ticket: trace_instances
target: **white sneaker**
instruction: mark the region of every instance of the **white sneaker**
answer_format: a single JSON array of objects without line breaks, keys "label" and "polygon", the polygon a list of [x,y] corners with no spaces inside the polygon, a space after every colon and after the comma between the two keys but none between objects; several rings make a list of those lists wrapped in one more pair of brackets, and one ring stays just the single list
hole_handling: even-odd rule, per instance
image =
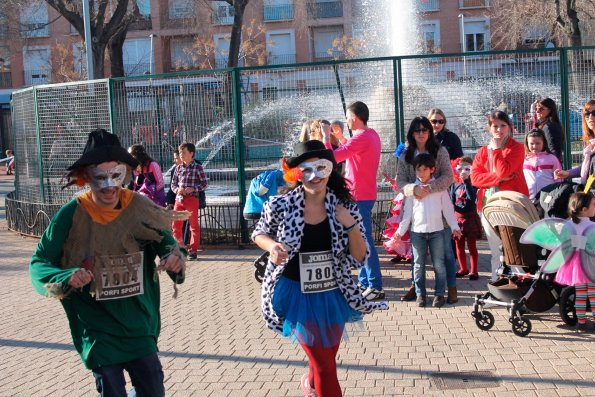
[{"label": "white sneaker", "polygon": [[362,294],[366,300],[371,301],[380,300],[385,299],[385,293],[383,289],[378,290],[370,287],[369,286]]}]

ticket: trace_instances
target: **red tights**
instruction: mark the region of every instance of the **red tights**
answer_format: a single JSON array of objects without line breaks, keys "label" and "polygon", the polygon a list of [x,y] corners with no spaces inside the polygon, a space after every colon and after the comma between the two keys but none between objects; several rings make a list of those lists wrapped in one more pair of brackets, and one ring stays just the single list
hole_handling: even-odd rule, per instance
[{"label": "red tights", "polygon": [[459,239],[454,239],[456,248],[457,256],[460,266],[460,272],[467,272],[467,265],[465,247],[465,242],[466,240],[470,256],[470,274],[478,274],[477,264],[478,266],[478,253],[475,239],[465,239],[463,236]]},{"label": "red tights", "polygon": [[322,397],[341,397],[342,393],[337,376],[336,361],[336,355],[340,346],[338,344],[329,348],[301,345],[309,358],[309,382],[312,388],[316,390],[317,396]]}]

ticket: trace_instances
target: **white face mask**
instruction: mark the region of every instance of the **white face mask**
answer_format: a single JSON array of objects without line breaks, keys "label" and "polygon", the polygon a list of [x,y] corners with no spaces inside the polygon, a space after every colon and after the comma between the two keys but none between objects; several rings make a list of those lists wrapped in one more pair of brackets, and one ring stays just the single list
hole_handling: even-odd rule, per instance
[{"label": "white face mask", "polygon": [[463,164],[464,165],[459,164],[456,168],[456,172],[460,174],[461,179],[465,180],[466,179],[470,176],[471,172],[471,165]]},{"label": "white face mask", "polygon": [[320,159],[315,161],[309,162],[302,162],[299,166],[302,172],[302,180],[309,182],[313,180],[316,177],[323,179],[327,177],[331,174],[333,167],[333,163],[326,159]]},{"label": "white face mask", "polygon": [[91,187],[97,189],[101,189],[111,187],[121,187],[124,182],[126,175],[127,170],[126,165],[122,164],[118,164],[118,165],[106,171],[98,169],[97,167],[92,167],[90,170],[91,179],[89,183]]}]

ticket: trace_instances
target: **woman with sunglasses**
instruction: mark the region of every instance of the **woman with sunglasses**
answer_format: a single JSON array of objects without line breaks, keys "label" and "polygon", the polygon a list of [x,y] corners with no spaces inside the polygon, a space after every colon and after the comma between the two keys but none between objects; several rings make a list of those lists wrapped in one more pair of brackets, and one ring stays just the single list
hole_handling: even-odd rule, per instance
[{"label": "woman with sunglasses", "polygon": [[[528,196],[529,192],[523,172],[523,166],[525,155],[524,145],[512,139],[513,125],[507,113],[500,111],[494,111],[488,117],[488,126],[491,139],[488,145],[482,147],[478,150],[472,165],[471,176],[471,184],[479,189],[477,199],[477,207],[479,214],[488,198],[496,192],[509,190],[518,192]],[[500,265],[500,254],[499,247],[502,241],[492,230],[484,216],[482,214],[481,221],[487,237],[491,252],[492,281],[496,281],[497,277],[496,271]]]},{"label": "woman with sunglasses", "polygon": [[553,154],[562,162],[564,147],[564,135],[563,128],[558,116],[558,110],[555,101],[550,98],[544,98],[535,105],[536,119],[535,128],[538,128],[542,130],[546,136],[547,144]]},{"label": "woman with sunglasses", "polygon": [[568,171],[560,170],[556,170],[554,174],[556,178],[564,179],[570,177],[581,177],[581,183],[586,183],[589,175],[595,175],[595,100],[589,100],[585,105],[582,111],[583,116],[582,123],[583,135],[581,139],[584,145],[583,154],[583,159],[582,164]]},{"label": "woman with sunglasses", "polygon": [[432,125],[434,134],[439,143],[448,151],[450,159],[451,160],[457,159],[464,156],[460,139],[455,133],[446,128],[446,118],[442,110],[437,108],[431,108],[427,117]]},{"label": "woman with sunglasses", "polygon": [[[396,180],[399,191],[403,192],[406,197],[414,196],[418,199],[422,199],[431,193],[446,191],[454,181],[453,172],[451,167],[449,154],[446,148],[442,147],[434,135],[432,125],[426,117],[418,116],[411,121],[406,138],[406,148],[399,157]],[[420,185],[416,184],[416,174],[413,160],[419,153],[430,153],[436,160],[436,166],[433,174],[434,180],[428,184]],[[447,303],[453,303],[458,302],[456,284],[456,270],[454,266],[454,254],[451,246],[449,252],[453,257],[451,266],[447,266],[447,282],[448,288]],[[408,292],[400,298],[403,302],[416,300],[415,284],[412,284]],[[445,228],[443,232],[445,239],[451,240],[451,232],[449,228]]]},{"label": "woman with sunglasses", "polygon": [[262,215],[253,232],[252,237],[256,244],[270,254],[262,286],[262,308],[267,327],[300,344],[308,356],[310,370],[302,378],[301,383],[305,396],[338,397],[342,395],[336,371],[336,356],[346,323],[361,320],[363,314],[379,309],[388,309],[386,302],[373,302],[366,299],[351,276],[351,268],[361,268],[371,254],[364,235],[363,221],[344,178],[338,173],[333,151],[325,148],[322,142],[314,140],[296,144],[294,148],[295,157],[288,158],[283,165],[285,181],[298,185],[287,194],[272,197],[263,207]]}]

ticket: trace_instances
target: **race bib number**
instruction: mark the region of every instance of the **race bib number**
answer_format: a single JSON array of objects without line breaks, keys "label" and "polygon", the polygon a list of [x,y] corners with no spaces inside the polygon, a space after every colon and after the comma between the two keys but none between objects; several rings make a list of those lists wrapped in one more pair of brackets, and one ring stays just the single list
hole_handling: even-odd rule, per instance
[{"label": "race bib number", "polygon": [[319,252],[300,253],[299,258],[301,291],[304,293],[314,293],[332,290],[338,288],[336,279],[335,279],[332,267],[332,251],[323,251]]},{"label": "race bib number", "polygon": [[108,256],[100,256],[96,257],[94,267],[94,273],[96,276],[96,300],[106,300],[126,298],[144,293],[143,274],[143,252],[137,252],[138,253]]}]

